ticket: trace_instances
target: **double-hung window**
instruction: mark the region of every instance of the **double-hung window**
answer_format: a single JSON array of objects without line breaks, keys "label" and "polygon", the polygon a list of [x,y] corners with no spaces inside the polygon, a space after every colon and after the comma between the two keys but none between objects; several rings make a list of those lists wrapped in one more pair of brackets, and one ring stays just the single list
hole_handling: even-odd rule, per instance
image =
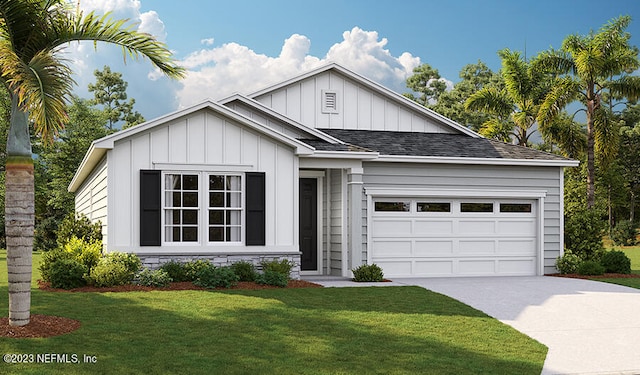
[{"label": "double-hung window", "polygon": [[199,184],[199,174],[186,174],[172,173],[165,175],[164,184],[164,195],[165,199],[164,208],[164,226],[165,242],[198,242],[199,238],[199,213],[200,209]]},{"label": "double-hung window", "polygon": [[208,193],[209,197],[208,208],[208,242],[240,242],[242,230],[242,181],[241,176],[235,175],[216,175],[212,174],[208,176]]}]

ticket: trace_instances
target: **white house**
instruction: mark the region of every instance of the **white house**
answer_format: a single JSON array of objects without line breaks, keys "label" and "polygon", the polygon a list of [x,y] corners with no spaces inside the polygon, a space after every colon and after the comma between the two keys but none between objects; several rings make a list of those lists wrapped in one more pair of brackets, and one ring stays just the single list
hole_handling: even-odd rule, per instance
[{"label": "white house", "polygon": [[555,272],[554,262],[563,247],[563,169],[579,163],[551,154],[490,140],[378,84],[336,64],[330,64],[250,95],[236,95],[217,102],[207,101],[97,140],[92,144],[68,189],[76,194],[76,212],[102,223],[106,251],[135,252],[150,268],[167,261],[207,258],[220,265],[243,259],[257,262],[263,259],[287,258],[298,264],[301,274],[350,276],[350,270],[364,263],[381,265],[386,277],[425,276],[540,275]]}]

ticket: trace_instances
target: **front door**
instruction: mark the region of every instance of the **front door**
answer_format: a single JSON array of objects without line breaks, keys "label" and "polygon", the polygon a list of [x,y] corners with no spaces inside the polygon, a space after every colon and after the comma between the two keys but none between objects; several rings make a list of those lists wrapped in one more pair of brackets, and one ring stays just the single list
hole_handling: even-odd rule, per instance
[{"label": "front door", "polygon": [[300,178],[299,183],[299,245],[301,253],[301,271],[318,271],[318,254],[317,237],[318,233],[317,224],[317,179],[313,178]]}]

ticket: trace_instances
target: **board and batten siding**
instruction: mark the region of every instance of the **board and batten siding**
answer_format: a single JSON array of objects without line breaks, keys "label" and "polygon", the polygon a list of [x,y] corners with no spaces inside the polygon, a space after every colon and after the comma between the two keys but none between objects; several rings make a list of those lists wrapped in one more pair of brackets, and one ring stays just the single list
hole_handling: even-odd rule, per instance
[{"label": "board and batten siding", "polygon": [[227,105],[227,106],[237,112],[259,123],[290,137],[297,139],[308,139],[310,135],[292,126],[276,120],[267,116],[253,108],[241,103],[233,102]]},{"label": "board and batten siding", "polygon": [[103,158],[93,171],[77,191],[75,197],[75,202],[76,214],[84,215],[94,223],[100,221],[102,226],[103,246],[107,246],[108,242],[108,216],[107,169],[107,159]]},{"label": "board and batten siding", "polygon": [[[555,260],[559,256],[562,242],[560,236],[561,214],[561,203],[562,195],[560,181],[562,176],[561,167],[494,166],[441,164],[413,164],[375,163],[364,163],[364,189],[368,188],[405,189],[426,188],[424,189],[443,191],[464,189],[482,191],[517,191],[528,190],[547,191],[544,200],[544,274],[557,272],[555,268]],[[367,207],[366,201],[367,196],[363,193],[363,207]],[[366,238],[362,245],[366,250]]]},{"label": "board and batten siding", "polygon": [[[298,235],[296,207],[298,175],[298,159],[292,148],[266,136],[260,134],[214,111],[203,109],[127,138],[116,141],[113,149],[109,151],[109,224],[111,235],[109,250],[130,251],[141,253],[200,253],[246,251],[290,251],[297,250]],[[187,171],[218,173],[264,172],[266,180],[266,246],[248,248],[234,244],[206,245],[204,240],[202,244],[184,244],[176,246],[139,247],[139,213],[140,209],[139,174],[142,169],[157,169],[176,172]]]},{"label": "board and batten siding", "polygon": [[[379,93],[338,72],[328,71],[259,96],[254,99],[296,121],[315,128],[400,131],[415,132],[448,133],[457,133],[451,127],[440,124],[406,105]],[[331,113],[323,112],[322,102],[324,91],[330,91],[336,93],[337,109]]]}]

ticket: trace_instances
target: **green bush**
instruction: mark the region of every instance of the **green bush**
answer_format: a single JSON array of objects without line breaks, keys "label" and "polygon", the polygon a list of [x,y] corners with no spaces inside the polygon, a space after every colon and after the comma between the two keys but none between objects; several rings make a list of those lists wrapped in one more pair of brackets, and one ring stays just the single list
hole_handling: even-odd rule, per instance
[{"label": "green bush", "polygon": [[587,260],[580,263],[577,269],[577,273],[581,275],[593,276],[600,275],[604,275],[605,269],[600,263],[595,261]]},{"label": "green bush", "polygon": [[48,277],[52,287],[57,288],[70,289],[84,286],[86,283],[84,276],[87,271],[86,267],[76,259],[63,257],[56,260],[50,264],[49,273]]},{"label": "green bush", "polygon": [[190,281],[195,282],[198,278],[199,273],[204,269],[208,268],[212,266],[209,260],[204,259],[199,259],[197,260],[188,262],[184,265],[186,281]]},{"label": "green bush", "polygon": [[56,249],[42,253],[41,262],[39,268],[42,279],[44,281],[51,283],[51,272],[52,266],[56,261],[63,260],[75,260],[74,255],[66,252],[61,249]]},{"label": "green bush", "polygon": [[289,277],[283,273],[268,269],[263,272],[262,274],[258,274],[255,279],[256,283],[264,285],[269,285],[281,287],[286,287],[288,284]]},{"label": "green bush", "polygon": [[135,275],[141,267],[141,261],[135,254],[131,254],[118,252],[113,252],[107,254],[100,259],[95,267],[90,271],[88,279],[90,284],[100,287],[104,287],[122,285],[128,284],[132,282]]},{"label": "green bush", "polygon": [[381,268],[375,264],[369,265],[362,265],[351,271],[354,273],[354,281],[359,282],[378,282],[383,281],[384,277],[383,272]]},{"label": "green bush", "polygon": [[566,218],[565,227],[565,247],[570,250],[574,254],[585,260],[593,260],[603,248],[602,237],[607,224],[598,211],[591,209],[584,210],[575,212]]},{"label": "green bush", "polygon": [[563,256],[556,259],[556,267],[561,274],[572,274],[577,273],[578,266],[582,261],[578,256],[574,254],[569,250],[565,250]]},{"label": "green bush", "polygon": [[627,274],[631,273],[631,260],[626,255],[623,251],[616,251],[615,250],[604,253],[600,261],[605,270],[604,272],[611,273],[616,273]]},{"label": "green bush", "polygon": [[82,215],[77,216],[73,213],[71,213],[61,222],[56,235],[58,246],[62,247],[69,242],[72,237],[76,237],[84,240],[89,243],[92,243],[98,241],[102,241],[102,226],[100,222],[92,223],[86,216]]},{"label": "green bush", "polygon": [[62,250],[73,255],[76,259],[86,266],[88,271],[96,265],[101,256],[102,250],[102,242],[100,241],[88,242],[78,237],[72,236],[66,244],[62,246]]},{"label": "green bush", "polygon": [[193,284],[207,288],[212,288],[223,287],[228,288],[237,285],[239,278],[230,267],[218,267],[210,264],[208,267],[202,268],[198,274],[198,278]]},{"label": "green bush", "polygon": [[245,261],[240,261],[232,264],[230,267],[239,278],[239,281],[247,282],[251,282],[255,281],[256,275],[257,277],[255,267],[252,263]]},{"label": "green bush", "polygon": [[162,269],[153,270],[145,269],[138,274],[138,284],[145,286],[160,287],[164,287],[168,286],[172,279],[166,271]]},{"label": "green bush", "polygon": [[177,282],[194,281],[188,277],[186,268],[184,264],[179,262],[173,261],[165,263],[159,268],[166,272],[173,281]]},{"label": "green bush", "polygon": [[290,277],[291,270],[295,264],[286,259],[281,260],[262,261],[261,264],[263,272],[270,271],[280,273],[286,276],[288,281]]},{"label": "green bush", "polygon": [[611,238],[616,245],[621,246],[632,246],[637,244],[637,230],[635,225],[631,221],[627,220],[622,220],[616,224],[611,233]]}]

